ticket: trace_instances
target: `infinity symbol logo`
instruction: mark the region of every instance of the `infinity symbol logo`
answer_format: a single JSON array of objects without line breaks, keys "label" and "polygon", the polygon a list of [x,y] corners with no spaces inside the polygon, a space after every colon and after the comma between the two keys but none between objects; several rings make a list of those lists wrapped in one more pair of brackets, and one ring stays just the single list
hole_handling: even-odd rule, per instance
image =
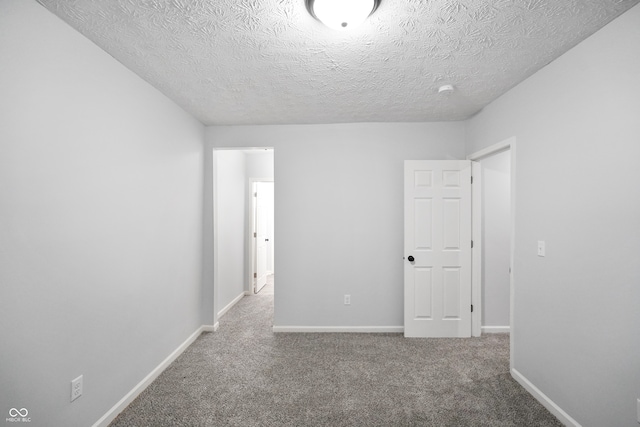
[{"label": "infinity symbol logo", "polygon": [[25,417],[28,415],[28,411],[26,408],[22,408],[19,410],[15,408],[11,408],[9,411],[9,415],[12,417],[16,417],[20,416],[21,417]]}]

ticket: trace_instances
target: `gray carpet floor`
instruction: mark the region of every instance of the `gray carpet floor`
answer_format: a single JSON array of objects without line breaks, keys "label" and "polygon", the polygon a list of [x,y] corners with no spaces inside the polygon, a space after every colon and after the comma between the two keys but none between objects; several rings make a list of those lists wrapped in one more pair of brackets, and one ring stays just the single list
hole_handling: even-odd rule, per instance
[{"label": "gray carpet floor", "polygon": [[271,329],[273,316],[273,285],[269,284],[257,295],[245,297],[221,319],[219,332],[203,334],[155,381],[112,422],[111,427],[138,426],[491,426],[562,426],[549,412],[512,379],[509,373],[509,337],[504,333],[468,339],[406,339],[400,334],[273,334]]}]

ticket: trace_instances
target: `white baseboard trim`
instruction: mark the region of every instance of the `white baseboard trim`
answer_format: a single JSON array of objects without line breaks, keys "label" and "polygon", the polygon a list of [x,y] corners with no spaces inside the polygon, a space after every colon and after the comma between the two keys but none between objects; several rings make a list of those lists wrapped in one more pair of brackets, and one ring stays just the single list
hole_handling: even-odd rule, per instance
[{"label": "white baseboard trim", "polygon": [[343,326],[328,326],[324,327],[308,326],[273,326],[273,332],[276,333],[350,333],[400,333],[404,332],[404,326],[393,326],[385,327],[373,326],[369,327],[365,326],[353,326],[349,327]]},{"label": "white baseboard trim", "polygon": [[510,326],[481,326],[481,332],[484,333],[509,333],[510,331]]},{"label": "white baseboard trim", "polygon": [[214,332],[218,330],[219,328],[219,322],[216,322],[212,325],[203,325],[202,328],[202,332]]},{"label": "white baseboard trim", "polygon": [[581,425],[563,410],[519,372],[515,369],[511,368],[511,376],[520,384],[535,398],[547,409],[561,422],[566,426],[581,427]]},{"label": "white baseboard trim", "polygon": [[97,421],[93,425],[93,427],[106,427],[144,390],[174,361],[189,347],[208,326],[202,326],[200,327],[190,336],[175,350],[155,368],[117,403],[104,415]]},{"label": "white baseboard trim", "polygon": [[220,318],[225,314],[246,295],[245,291],[243,291],[228,304],[218,312],[218,318]]}]

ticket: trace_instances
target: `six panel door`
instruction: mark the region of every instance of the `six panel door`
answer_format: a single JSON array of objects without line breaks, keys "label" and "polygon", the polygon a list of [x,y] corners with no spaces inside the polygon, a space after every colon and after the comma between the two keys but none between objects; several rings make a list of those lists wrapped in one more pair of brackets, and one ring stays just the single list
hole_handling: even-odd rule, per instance
[{"label": "six panel door", "polygon": [[404,295],[404,333],[406,337],[471,337],[471,162],[454,160],[428,161],[406,160],[405,165],[404,190],[404,225],[405,229],[404,244]]}]

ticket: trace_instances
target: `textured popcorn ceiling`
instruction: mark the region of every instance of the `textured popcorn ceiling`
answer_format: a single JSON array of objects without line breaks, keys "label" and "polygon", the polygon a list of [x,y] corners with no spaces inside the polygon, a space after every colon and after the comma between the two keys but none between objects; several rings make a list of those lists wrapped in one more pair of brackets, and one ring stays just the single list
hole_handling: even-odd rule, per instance
[{"label": "textured popcorn ceiling", "polygon": [[[378,10],[360,27],[348,32],[336,32],[325,27],[308,14],[303,0],[37,0],[42,4],[206,124],[247,124],[432,121],[465,119],[600,28],[640,0],[383,0]],[[436,90],[444,83],[456,86],[456,93],[440,96]]]}]

